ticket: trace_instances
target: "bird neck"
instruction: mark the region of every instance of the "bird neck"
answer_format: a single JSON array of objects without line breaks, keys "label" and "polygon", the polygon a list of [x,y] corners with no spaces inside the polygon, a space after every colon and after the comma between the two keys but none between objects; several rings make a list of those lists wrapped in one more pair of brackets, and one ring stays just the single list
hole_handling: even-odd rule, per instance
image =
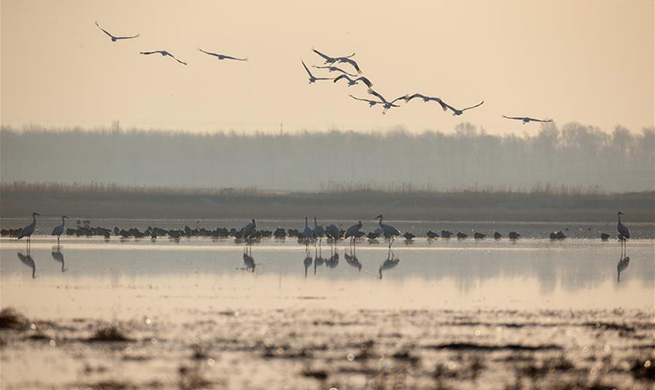
[{"label": "bird neck", "polygon": [[617,214],[618,218],[618,222],[620,225],[621,221],[621,214]]}]

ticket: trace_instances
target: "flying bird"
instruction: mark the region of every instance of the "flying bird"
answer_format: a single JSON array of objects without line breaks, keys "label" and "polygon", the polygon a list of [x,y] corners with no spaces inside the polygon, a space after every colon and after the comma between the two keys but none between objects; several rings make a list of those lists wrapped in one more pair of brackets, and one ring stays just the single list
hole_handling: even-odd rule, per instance
[{"label": "flying bird", "polygon": [[141,52],[139,53],[143,55],[160,54],[165,57],[165,56],[169,56],[174,59],[178,62],[184,65],[187,65],[187,63],[182,61],[178,59],[173,55],[169,52],[164,50],[157,50],[159,51]]},{"label": "flying bird", "polygon": [[443,102],[443,106],[444,104],[448,110],[449,109],[453,112],[453,116],[458,116],[463,114],[465,112],[464,111],[472,109],[477,107],[483,104],[485,102],[483,101],[479,103],[479,104],[459,110]]},{"label": "flying bird", "polygon": [[519,120],[523,122],[523,124],[525,124],[531,122],[552,122],[552,119],[545,120],[537,119],[529,117],[510,117],[503,115],[502,116],[503,118],[515,120]]},{"label": "flying bird", "polygon": [[300,60],[302,64],[309,76],[309,82],[310,84],[321,80],[333,80],[330,78],[324,78],[318,77],[318,78],[313,75],[305,64],[304,61]]},{"label": "flying bird", "polygon": [[341,59],[347,59],[352,57],[356,54],[354,52],[348,56],[340,57],[331,57],[324,54],[315,49],[312,49],[315,53],[322,57],[325,61],[324,63],[327,64],[333,64],[337,63]]},{"label": "flying bird", "polygon": [[443,110],[443,111],[447,111],[448,108],[446,104],[440,98],[436,97],[432,97],[420,94],[421,93],[416,93],[412,95],[406,95],[402,98],[407,102],[408,102],[415,98],[419,98],[423,99],[423,101],[427,103],[427,102],[434,101],[440,104]]},{"label": "flying bird", "polygon": [[357,74],[353,74],[346,71],[342,69],[335,66],[320,66],[312,65],[312,67],[319,69],[328,69],[329,72],[332,72],[337,71],[352,77],[357,77]]},{"label": "flying bird", "polygon": [[401,107],[393,103],[399,100],[404,100],[405,96],[402,96],[392,100],[391,102],[387,101],[382,95],[373,90],[374,89],[369,88],[368,93],[375,96],[380,100],[383,105],[384,109],[382,113],[385,114],[390,108],[395,107]]},{"label": "flying bird", "polygon": [[96,22],[95,21],[95,25],[106,34],[111,38],[112,42],[117,42],[115,41],[120,40],[133,39],[139,37],[139,34],[133,36],[119,37],[113,35],[106,30],[99,26],[100,25]]},{"label": "flying bird", "polygon": [[335,83],[340,80],[345,78],[348,82],[349,87],[357,84],[361,81],[363,83],[368,87],[371,88],[373,85],[366,77],[362,76],[355,79],[351,79],[348,75],[344,74],[342,74],[334,79],[333,82]]},{"label": "flying bird", "polygon": [[211,56],[215,56],[218,60],[224,60],[228,59],[229,60],[244,61],[248,61],[248,58],[239,58],[227,55],[225,55],[217,53],[209,52],[198,48],[198,50],[202,52]]}]

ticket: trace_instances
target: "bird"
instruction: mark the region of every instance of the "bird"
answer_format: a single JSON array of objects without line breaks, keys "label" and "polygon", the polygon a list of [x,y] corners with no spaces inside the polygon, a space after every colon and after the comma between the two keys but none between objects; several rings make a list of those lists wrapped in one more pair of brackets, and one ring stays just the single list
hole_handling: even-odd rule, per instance
[{"label": "bird", "polygon": [[335,225],[331,224],[327,227],[326,232],[327,236],[333,239],[334,240],[341,238],[341,232],[339,228]]},{"label": "bird", "polygon": [[494,239],[499,240],[502,238],[502,234],[496,231],[495,233],[494,231]]},{"label": "bird", "polygon": [[317,224],[317,217],[314,217],[314,223],[313,236],[319,238],[319,246],[320,246],[322,239],[323,236],[325,231],[323,227],[322,226]]},{"label": "bird", "polygon": [[436,233],[429,230],[426,234],[429,240],[432,240],[439,237],[440,236]]},{"label": "bird", "polygon": [[400,236],[401,232],[393,226],[388,224],[383,224],[383,215],[379,214],[375,219],[379,219],[379,226],[382,230],[385,238],[389,239],[389,248],[390,250],[395,236]]},{"label": "bird", "polygon": [[522,237],[521,236],[519,233],[515,232],[510,232],[508,235],[508,236],[510,239],[511,240],[516,240]]},{"label": "bird", "polygon": [[457,238],[460,240],[466,239],[468,236],[467,234],[460,232],[457,233]]},{"label": "bird", "polygon": [[246,246],[246,252],[248,244],[252,244],[252,237],[253,239],[256,231],[256,223],[254,217],[251,222],[246,225],[243,229],[243,239],[245,240]]},{"label": "bird", "polygon": [[523,124],[525,124],[531,122],[552,122],[552,119],[545,120],[537,119],[529,117],[510,117],[503,115],[502,116],[503,118],[515,120],[519,120],[523,122]]},{"label": "bird", "polygon": [[415,235],[409,232],[407,232],[403,235],[407,241],[412,241],[415,237]]},{"label": "bird", "polygon": [[305,241],[305,244],[308,245],[313,236],[313,232],[311,228],[308,225],[308,219],[309,218],[305,217],[305,227],[303,232],[303,236]]},{"label": "bird", "polygon": [[136,38],[140,36],[139,34],[133,36],[119,37],[113,35],[106,30],[99,26],[99,25],[96,20],[95,24],[96,26],[111,38],[112,42],[116,42],[118,40],[123,40],[132,39]]},{"label": "bird", "polygon": [[366,85],[370,88],[374,85],[366,77],[362,76],[355,79],[351,79],[348,75],[344,74],[342,74],[334,79],[333,82],[335,83],[340,80],[345,78],[348,82],[348,87],[355,85],[360,81]]},{"label": "bird", "polygon": [[606,233],[601,233],[601,235],[600,236],[602,241],[607,241],[609,239],[610,235]]},{"label": "bird", "polygon": [[336,59],[338,63],[348,63],[354,67],[354,68],[357,72],[357,74],[361,74],[362,72],[357,63],[349,57],[340,57]]},{"label": "bird", "polygon": [[474,233],[474,238],[477,240],[481,240],[485,238],[486,236],[487,235],[477,232]]},{"label": "bird", "polygon": [[52,235],[58,236],[57,237],[57,244],[59,245],[60,240],[60,236],[64,233],[65,227],[65,219],[69,219],[66,215],[62,215],[62,224],[55,227],[52,231]]},{"label": "bird", "polygon": [[27,237],[27,244],[28,246],[31,242],[31,235],[34,233],[36,224],[36,216],[40,216],[40,214],[33,212],[32,217],[33,215],[33,222],[22,229],[17,238],[17,240],[19,240],[24,237]]},{"label": "bird", "polygon": [[392,100],[391,102],[387,101],[382,95],[370,88],[369,87],[368,92],[368,93],[377,97],[382,102],[384,109],[382,113],[385,114],[390,108],[395,107],[400,107],[394,103],[399,100],[404,99],[405,95]]},{"label": "bird", "polygon": [[200,48],[198,48],[198,50],[206,54],[211,56],[215,56],[218,60],[226,60],[226,59],[230,60],[241,61],[248,61],[248,58],[239,58],[227,55],[220,54],[206,51]]},{"label": "bird", "polygon": [[357,223],[357,224],[353,225],[347,229],[344,238],[349,239],[347,238],[351,238],[351,244],[354,248],[355,243],[355,239],[357,235],[362,227],[363,226],[361,220]]},{"label": "bird", "polygon": [[181,64],[186,65],[187,65],[187,63],[180,60],[173,55],[169,52],[164,50],[156,50],[158,51],[141,52],[139,53],[143,55],[160,54],[165,57],[165,56],[169,56],[174,59]]},{"label": "bird", "polygon": [[447,111],[448,108],[442,100],[441,98],[435,97],[426,96],[419,93],[415,93],[415,94],[410,95],[406,95],[402,98],[407,102],[408,102],[415,98],[422,98],[424,102],[428,103],[426,102],[434,101],[440,104],[443,110],[443,111]]},{"label": "bird", "polygon": [[326,80],[331,80],[333,79],[329,78],[316,77],[313,75],[305,64],[304,61],[300,60],[302,64],[309,76],[309,83],[311,84],[317,81]]},{"label": "bird", "polygon": [[451,237],[453,233],[449,231],[445,230],[442,230],[441,233],[442,238],[449,239]]},{"label": "bird", "polygon": [[484,102],[485,101],[481,101],[479,104],[465,108],[460,110],[453,107],[444,102],[443,101],[443,105],[445,105],[447,109],[449,109],[453,112],[453,116],[458,116],[463,114],[465,112],[464,111],[472,109],[477,107],[483,104]]},{"label": "bird", "polygon": [[356,97],[351,94],[352,95],[348,95],[352,98],[359,101],[363,101],[368,103],[370,107],[372,107],[378,104],[383,104],[383,103],[379,101]]},{"label": "bird", "polygon": [[312,67],[319,69],[328,69],[329,72],[334,72],[336,71],[349,76],[353,77],[357,77],[357,74],[353,74],[346,71],[338,67],[334,66],[329,66],[331,65],[325,66],[320,66],[312,65]]},{"label": "bird", "polygon": [[348,59],[354,56],[355,55],[354,51],[351,55],[340,57],[331,57],[315,49],[312,49],[315,53],[322,57],[325,61],[324,63],[327,64],[334,64],[341,61],[338,60],[344,59]]},{"label": "bird", "polygon": [[619,234],[619,239],[623,241],[630,238],[630,234],[628,228],[624,225],[622,224],[621,219],[621,215],[625,215],[620,211],[617,213],[618,219],[617,229]]}]

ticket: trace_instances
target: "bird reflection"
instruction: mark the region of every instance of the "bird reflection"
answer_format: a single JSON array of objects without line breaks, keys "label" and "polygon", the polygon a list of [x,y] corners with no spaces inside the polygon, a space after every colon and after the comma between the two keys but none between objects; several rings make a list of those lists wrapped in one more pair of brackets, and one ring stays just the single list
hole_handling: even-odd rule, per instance
[{"label": "bird reflection", "polygon": [[362,266],[362,265],[359,261],[355,255],[351,255],[347,253],[344,253],[344,256],[347,263],[352,266],[356,268],[361,272]]},{"label": "bird reflection", "polygon": [[312,257],[307,254],[303,262],[305,270],[305,279],[307,276],[308,272],[308,268],[312,265],[312,261],[313,261]]},{"label": "bird reflection", "polygon": [[393,255],[393,252],[390,252],[387,258],[381,266],[380,265],[379,272],[379,279],[383,279],[383,275],[382,272],[389,269],[396,267],[399,263],[400,259],[399,258],[395,258],[395,255]]},{"label": "bird reflection", "polygon": [[324,265],[325,261],[325,260],[320,252],[317,254],[315,249],[314,268],[314,275],[316,275],[317,269],[320,266]]},{"label": "bird reflection", "polygon": [[630,260],[629,256],[626,256],[619,261],[617,265],[617,282],[621,282],[620,281],[621,272],[625,270],[628,267]]},{"label": "bird reflection", "polygon": [[243,255],[243,261],[245,266],[245,270],[249,272],[255,272],[256,266],[254,259],[250,253],[244,252]]},{"label": "bird reflection", "polygon": [[339,256],[337,252],[335,252],[331,257],[326,260],[326,266],[329,268],[333,269],[337,267],[339,263]]},{"label": "bird reflection", "polygon": [[21,262],[32,269],[32,278],[35,278],[35,274],[36,270],[35,263],[29,252],[25,255],[19,252],[18,251],[17,255]]},{"label": "bird reflection", "polygon": [[51,254],[52,258],[57,262],[61,263],[61,271],[62,273],[66,271],[65,264],[64,255],[61,251],[61,247],[59,246],[55,246],[51,252]]}]

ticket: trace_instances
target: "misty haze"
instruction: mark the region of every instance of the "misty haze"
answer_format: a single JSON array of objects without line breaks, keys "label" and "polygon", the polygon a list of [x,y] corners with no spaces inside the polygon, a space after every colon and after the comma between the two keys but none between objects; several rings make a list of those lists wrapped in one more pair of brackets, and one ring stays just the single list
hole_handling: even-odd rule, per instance
[{"label": "misty haze", "polygon": [[649,191],[655,187],[655,136],[652,128],[633,133],[620,126],[610,132],[572,122],[561,127],[546,123],[532,135],[491,135],[466,122],[449,133],[431,132],[413,134],[400,130],[379,134],[334,131],[327,133],[303,133],[291,135],[240,135],[235,133],[199,134],[131,130],[67,130],[28,128],[20,131],[4,128],[0,131],[2,182],[114,183],[128,185],[216,188],[235,187],[254,187],[259,189],[312,191],[337,189],[340,184],[371,184],[375,187],[395,189],[403,184],[418,189],[440,190],[480,188],[530,190],[539,185],[586,187],[608,192]]}]

